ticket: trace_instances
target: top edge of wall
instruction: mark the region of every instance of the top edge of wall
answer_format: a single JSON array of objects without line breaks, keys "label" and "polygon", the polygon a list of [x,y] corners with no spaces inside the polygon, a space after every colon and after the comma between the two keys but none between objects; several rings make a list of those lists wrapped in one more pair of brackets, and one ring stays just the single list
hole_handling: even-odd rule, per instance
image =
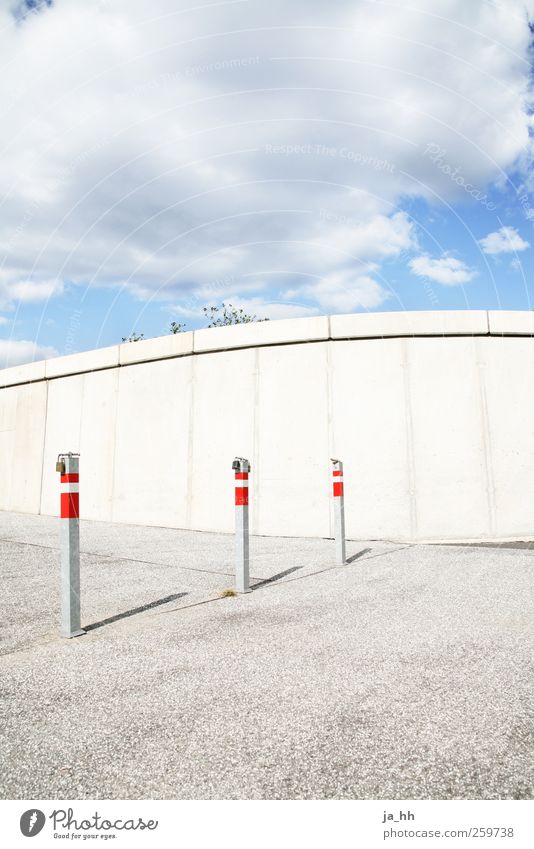
[{"label": "top edge of wall", "polygon": [[193,353],[193,342],[194,332],[185,332],[134,342],[124,343],[119,346],[119,365],[126,365],[187,355]]},{"label": "top edge of wall", "polygon": [[488,334],[488,315],[486,311],[414,311],[341,315],[330,317],[331,339],[358,338],[381,338],[395,336],[474,335]]},{"label": "top edge of wall", "polygon": [[0,371],[0,388],[21,383],[27,383],[44,380],[45,376],[45,365],[47,361],[43,360],[16,366],[10,367]]},{"label": "top edge of wall", "polygon": [[87,372],[115,367],[119,365],[119,345],[109,347],[101,348],[88,351],[50,359],[45,361],[45,377],[50,378]]},{"label": "top edge of wall", "polygon": [[230,326],[200,329],[194,332],[194,353],[222,350],[229,350],[237,348],[312,341],[326,341],[329,337],[329,316],[320,316],[316,317],[257,322]]},{"label": "top edge of wall", "polygon": [[458,311],[419,311],[362,313],[269,321],[223,327],[209,328],[123,344],[11,367],[0,371],[0,388],[14,385],[128,365],[188,355],[252,347],[343,339],[367,339],[406,336],[440,336],[475,335],[534,336],[534,311],[500,311],[464,310]]},{"label": "top edge of wall", "polygon": [[534,312],[530,311],[488,311],[489,332],[493,334],[508,335],[522,335],[527,336],[534,335]]}]

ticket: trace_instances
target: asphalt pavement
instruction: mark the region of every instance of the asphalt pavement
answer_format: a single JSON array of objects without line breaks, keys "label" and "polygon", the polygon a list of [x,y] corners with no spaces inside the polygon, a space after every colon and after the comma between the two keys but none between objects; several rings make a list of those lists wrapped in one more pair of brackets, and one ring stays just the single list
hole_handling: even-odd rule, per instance
[{"label": "asphalt pavement", "polygon": [[83,636],[68,641],[59,636],[59,523],[57,519],[0,512],[0,547],[3,611],[0,635],[0,797],[16,799],[152,798],[201,799],[531,799],[534,795],[534,552],[528,549],[423,545],[349,541],[347,566],[334,566],[332,540],[251,538],[252,594],[221,598],[233,584],[233,537],[228,535],[87,522],[81,524],[81,587]]}]

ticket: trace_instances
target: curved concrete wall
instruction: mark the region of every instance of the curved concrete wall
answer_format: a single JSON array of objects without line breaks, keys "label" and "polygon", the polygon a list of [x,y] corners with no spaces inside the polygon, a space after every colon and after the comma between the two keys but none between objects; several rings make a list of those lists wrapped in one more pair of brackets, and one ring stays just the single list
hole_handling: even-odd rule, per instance
[{"label": "curved concrete wall", "polygon": [[534,538],[534,313],[468,311],[464,312],[377,313],[270,322],[204,330],[103,349],[0,371],[0,509],[56,515],[59,497],[55,460],[60,450],[81,452],[81,518],[218,531],[233,530],[233,456],[238,453],[251,459],[251,529],[254,534],[332,536],[329,457],[336,456],[345,462],[347,536],[357,539],[436,540]]}]

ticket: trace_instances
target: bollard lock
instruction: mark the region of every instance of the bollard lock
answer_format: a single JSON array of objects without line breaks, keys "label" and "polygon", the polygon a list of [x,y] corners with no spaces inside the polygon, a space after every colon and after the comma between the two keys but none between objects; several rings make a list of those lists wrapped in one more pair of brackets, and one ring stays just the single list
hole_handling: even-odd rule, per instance
[{"label": "bollard lock", "polygon": [[244,458],[240,457],[236,457],[232,463],[232,470],[239,472],[251,472],[251,466],[249,462]]},{"label": "bollard lock", "polygon": [[64,457],[73,458],[79,458],[80,455],[77,453],[70,452],[67,454],[61,454],[63,453],[58,454],[56,465],[56,471],[62,475],[66,473],[66,469]]}]

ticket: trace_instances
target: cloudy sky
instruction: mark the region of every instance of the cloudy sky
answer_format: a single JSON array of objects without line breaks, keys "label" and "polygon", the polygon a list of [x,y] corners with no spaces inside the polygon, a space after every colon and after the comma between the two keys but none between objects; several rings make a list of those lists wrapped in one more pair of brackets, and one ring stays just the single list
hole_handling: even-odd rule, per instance
[{"label": "cloudy sky", "polygon": [[531,309],[534,305],[534,172],[531,165],[533,0],[291,0],[200,0],[0,0],[0,366],[111,344],[135,331],[151,336],[164,334],[174,319],[190,329],[204,325],[202,306],[228,300],[261,317],[281,318],[330,313],[419,309]]}]

